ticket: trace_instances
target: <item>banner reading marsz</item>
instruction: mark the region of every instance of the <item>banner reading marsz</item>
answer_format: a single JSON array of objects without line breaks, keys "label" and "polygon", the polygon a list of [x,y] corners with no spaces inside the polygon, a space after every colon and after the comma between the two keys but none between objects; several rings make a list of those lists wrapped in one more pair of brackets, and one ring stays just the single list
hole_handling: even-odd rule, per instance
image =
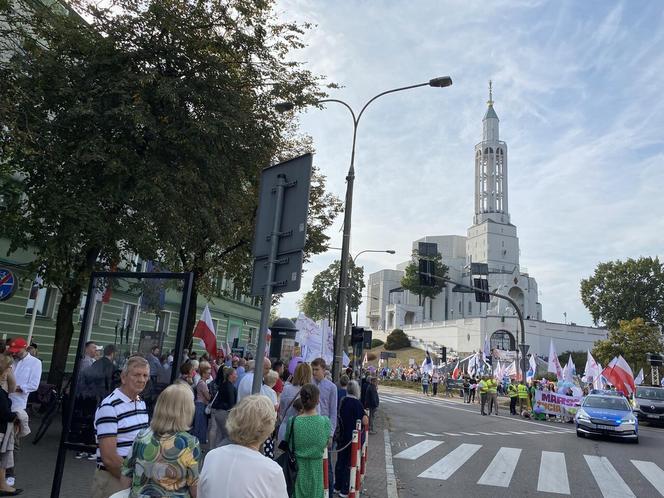
[{"label": "banner reading marsz", "polygon": [[[556,393],[537,390],[534,405],[535,411],[539,411],[543,410],[544,413],[554,415],[561,415],[574,416],[576,413],[583,397],[581,396],[568,396]],[[536,410],[539,406],[540,410]]]}]

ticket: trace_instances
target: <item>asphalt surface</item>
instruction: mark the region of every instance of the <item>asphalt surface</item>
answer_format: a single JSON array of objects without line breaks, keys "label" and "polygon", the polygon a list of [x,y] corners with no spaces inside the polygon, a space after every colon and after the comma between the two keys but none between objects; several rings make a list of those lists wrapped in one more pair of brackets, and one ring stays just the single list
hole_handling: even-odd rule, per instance
[{"label": "asphalt surface", "polygon": [[478,404],[469,405],[457,400],[426,397],[413,391],[380,387],[381,408],[386,419],[393,465],[397,481],[398,493],[401,498],[442,496],[451,497],[536,496],[631,497],[664,497],[664,428],[640,425],[640,444],[617,440],[577,438],[573,424],[534,421],[511,415],[502,406],[498,416],[481,416]]}]

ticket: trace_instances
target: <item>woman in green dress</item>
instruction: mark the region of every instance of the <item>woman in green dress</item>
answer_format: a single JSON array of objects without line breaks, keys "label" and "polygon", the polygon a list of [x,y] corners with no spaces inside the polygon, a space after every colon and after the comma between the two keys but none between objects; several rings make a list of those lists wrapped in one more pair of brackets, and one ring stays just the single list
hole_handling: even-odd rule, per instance
[{"label": "woman in green dress", "polygon": [[313,384],[306,384],[301,389],[299,394],[303,407],[302,412],[296,417],[292,418],[287,429],[285,440],[290,441],[289,437],[292,431],[293,437],[293,445],[298,465],[298,472],[295,485],[294,498],[320,498],[324,497],[323,476],[323,456],[324,450],[328,444],[329,435],[331,430],[331,424],[328,417],[318,415],[317,408],[320,393],[318,388]]}]

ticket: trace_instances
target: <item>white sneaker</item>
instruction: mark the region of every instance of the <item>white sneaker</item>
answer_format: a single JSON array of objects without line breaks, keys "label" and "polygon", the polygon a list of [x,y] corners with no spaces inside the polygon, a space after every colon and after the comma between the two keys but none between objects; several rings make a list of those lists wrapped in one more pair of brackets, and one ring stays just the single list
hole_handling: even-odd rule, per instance
[{"label": "white sneaker", "polygon": [[14,487],[15,483],[15,478],[13,477],[7,477],[6,480],[6,484],[11,487]]}]

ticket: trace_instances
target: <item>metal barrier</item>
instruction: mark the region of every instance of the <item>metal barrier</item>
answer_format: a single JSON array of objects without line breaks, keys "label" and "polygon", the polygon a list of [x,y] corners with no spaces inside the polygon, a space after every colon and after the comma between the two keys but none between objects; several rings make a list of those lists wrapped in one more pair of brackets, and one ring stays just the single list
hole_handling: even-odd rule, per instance
[{"label": "metal barrier", "polygon": [[[355,429],[352,434],[350,457],[349,498],[359,498],[361,493],[362,486],[366,472],[367,464],[369,427],[367,423],[363,425],[361,420],[357,420]],[[325,447],[323,458],[323,471],[324,497],[329,498],[328,450]]]},{"label": "metal barrier", "polygon": [[359,443],[359,431],[355,430],[353,431],[352,440],[350,458],[350,477],[349,482],[350,484],[348,498],[356,498],[359,496],[357,479],[358,464],[357,459],[358,455]]}]

